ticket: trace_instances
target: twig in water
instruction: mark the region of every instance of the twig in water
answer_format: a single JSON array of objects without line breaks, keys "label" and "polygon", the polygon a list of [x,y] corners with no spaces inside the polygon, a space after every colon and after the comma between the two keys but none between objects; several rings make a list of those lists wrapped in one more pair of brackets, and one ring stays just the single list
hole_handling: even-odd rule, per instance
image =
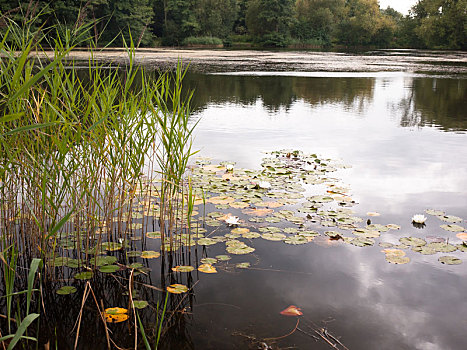
[{"label": "twig in water", "polygon": [[297,321],[296,325],[292,331],[285,335],[278,337],[268,338],[264,338],[265,341],[274,340],[282,339],[287,337],[291,335],[297,330],[299,323],[300,319],[298,318],[297,317]]}]

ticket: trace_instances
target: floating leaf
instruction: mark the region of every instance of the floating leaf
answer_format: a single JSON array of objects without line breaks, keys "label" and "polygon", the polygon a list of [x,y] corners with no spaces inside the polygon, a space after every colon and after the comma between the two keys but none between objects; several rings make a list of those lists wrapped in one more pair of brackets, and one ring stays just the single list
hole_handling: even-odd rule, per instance
[{"label": "floating leaf", "polygon": [[106,320],[106,322],[111,323],[117,323],[125,321],[129,318],[128,313],[127,315],[128,310],[123,308],[113,307],[115,308],[107,308],[103,313],[104,316]]},{"label": "floating leaf", "polygon": [[242,263],[238,263],[235,265],[237,268],[246,269],[250,267],[251,265],[252,264],[248,262],[244,262]]},{"label": "floating leaf", "polygon": [[281,233],[263,233],[261,236],[263,239],[271,241],[281,241],[285,239],[286,237],[287,236]]},{"label": "floating leaf", "polygon": [[398,264],[406,264],[410,262],[410,258],[409,258],[405,256],[400,256],[390,255],[386,255],[386,259],[389,263]]},{"label": "floating leaf", "polygon": [[102,250],[114,251],[122,249],[123,246],[122,243],[114,242],[102,242],[100,246]]},{"label": "floating leaf", "polygon": [[89,271],[84,271],[86,272],[81,272],[74,275],[75,280],[76,279],[83,280],[87,280],[92,278],[93,276],[93,272]]},{"label": "floating leaf", "polygon": [[135,300],[134,299],[133,304],[136,309],[143,309],[148,306],[148,302],[144,300]]},{"label": "floating leaf", "polygon": [[454,223],[463,221],[462,220],[462,218],[456,216],[450,215],[446,215],[442,216],[439,216],[440,219],[446,222]]},{"label": "floating leaf", "polygon": [[210,264],[203,264],[198,267],[198,270],[201,272],[210,274],[217,273],[217,271],[215,267],[214,267]]},{"label": "floating leaf", "polygon": [[203,245],[207,246],[216,244],[219,242],[211,238],[202,238],[197,241],[197,242],[199,245]]},{"label": "floating leaf", "polygon": [[390,224],[386,225],[387,228],[395,230],[399,230],[401,227],[401,226],[394,224]]},{"label": "floating leaf", "polygon": [[290,306],[280,312],[280,314],[287,316],[300,316],[304,314],[300,311],[302,309],[300,308],[299,308],[294,305],[290,305]]},{"label": "floating leaf", "polygon": [[105,273],[114,273],[119,270],[120,270],[120,267],[116,265],[104,265],[106,266],[101,266],[99,269],[100,272]]},{"label": "floating leaf", "polygon": [[166,288],[168,292],[175,294],[179,294],[184,293],[188,291],[188,287],[184,285],[180,284],[172,284]]},{"label": "floating leaf", "polygon": [[242,235],[247,233],[251,231],[247,228],[235,228],[231,230],[231,233],[236,234]]},{"label": "floating leaf", "polygon": [[158,231],[154,232],[148,232],[146,233],[146,237],[156,239],[160,239],[161,237],[161,233]]},{"label": "floating leaf", "polygon": [[243,209],[249,207],[249,204],[244,202],[232,202],[234,203],[230,203],[230,207],[237,209]]},{"label": "floating leaf", "polygon": [[358,228],[353,231],[353,234],[360,237],[369,238],[376,238],[380,236],[380,232],[376,230],[373,230],[365,228]]},{"label": "floating leaf", "polygon": [[425,246],[415,246],[411,249],[415,252],[422,253],[420,254],[427,255],[432,255],[437,253],[437,251],[433,248],[427,245]]},{"label": "floating leaf", "polygon": [[441,252],[446,253],[452,252],[457,250],[457,247],[451,244],[450,244],[443,242],[432,242],[434,243],[430,243],[426,246],[428,247],[437,251],[437,252]]},{"label": "floating leaf", "polygon": [[262,236],[259,233],[255,232],[249,232],[244,234],[243,233],[242,237],[248,239],[252,239],[257,238]]},{"label": "floating leaf", "polygon": [[60,295],[68,295],[76,292],[77,290],[77,288],[72,286],[63,286],[57,290],[56,293]]},{"label": "floating leaf", "polygon": [[438,261],[444,264],[451,265],[457,265],[462,263],[462,260],[457,258],[453,256],[443,256],[439,258]]},{"label": "floating leaf", "polygon": [[213,264],[217,262],[217,259],[213,258],[203,258],[199,261],[201,261],[201,263],[206,264]]},{"label": "floating leaf", "polygon": [[462,232],[464,233],[459,233],[455,236],[458,238],[462,240],[467,240],[467,232]]},{"label": "floating leaf", "polygon": [[376,217],[381,215],[380,213],[376,212],[367,212],[367,216]]},{"label": "floating leaf", "polygon": [[238,255],[242,255],[251,253],[256,250],[255,249],[246,245],[242,245],[244,246],[228,246],[226,249],[228,253]]},{"label": "floating leaf", "polygon": [[217,197],[212,197],[208,199],[207,198],[207,202],[214,204],[221,205],[227,205],[231,203],[235,202],[235,199],[231,197],[225,196],[219,196]]},{"label": "floating leaf", "polygon": [[227,255],[218,255],[215,257],[219,260],[217,261],[227,261],[231,259],[231,257]]},{"label": "floating leaf", "polygon": [[273,213],[273,209],[261,208],[263,209],[257,208],[259,209],[245,209],[241,212],[247,215],[254,216],[265,216],[269,214]]},{"label": "floating leaf", "polygon": [[373,239],[362,237],[357,237],[353,238],[350,238],[349,241],[350,244],[360,247],[370,246],[374,245],[375,241]]},{"label": "floating leaf", "polygon": [[465,231],[465,228],[461,226],[453,224],[447,224],[439,226],[445,230],[453,232],[461,232]]},{"label": "floating leaf", "polygon": [[393,256],[402,257],[406,255],[406,254],[403,250],[397,249],[388,249],[390,248],[382,250],[387,256]]},{"label": "floating leaf", "polygon": [[177,266],[172,268],[172,271],[177,272],[190,272],[194,270],[194,267],[190,266]]},{"label": "floating leaf", "polygon": [[296,235],[298,236],[295,236],[289,237],[284,240],[284,243],[294,245],[299,245],[308,243],[309,241],[308,239],[302,236]]},{"label": "floating leaf", "polygon": [[381,232],[386,232],[390,229],[389,228],[387,225],[375,224],[371,224],[366,227],[366,228],[370,230],[375,230]]},{"label": "floating leaf", "polygon": [[438,216],[444,216],[445,214],[446,213],[440,210],[431,209],[427,209],[426,211],[425,209],[425,213],[429,215]]},{"label": "floating leaf", "polygon": [[414,237],[403,237],[399,239],[400,243],[405,244],[411,246],[423,246],[427,244],[425,240],[420,238]]},{"label": "floating leaf", "polygon": [[141,257],[147,259],[158,258],[160,257],[160,253],[159,252],[151,251],[143,251],[141,255]]}]

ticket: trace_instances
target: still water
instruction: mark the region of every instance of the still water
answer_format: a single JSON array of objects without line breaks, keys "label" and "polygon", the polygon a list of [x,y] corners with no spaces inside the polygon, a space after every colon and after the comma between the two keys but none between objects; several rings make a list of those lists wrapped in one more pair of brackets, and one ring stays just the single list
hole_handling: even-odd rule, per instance
[{"label": "still water", "polygon": [[[352,208],[358,216],[368,219],[367,212],[379,212],[380,216],[371,218],[373,223],[401,225],[401,230],[387,232],[380,240],[395,243],[403,236],[450,238],[449,242],[460,243],[455,235],[440,228],[442,222],[429,214],[425,228],[418,229],[411,225],[411,217],[428,209],[438,209],[464,219],[459,225],[467,226],[467,79],[462,76],[425,75],[407,72],[337,73],[253,72],[238,73],[188,74],[184,84],[195,89],[193,121],[198,122],[194,137],[194,149],[200,149],[200,155],[212,157],[214,162],[233,161],[239,167],[259,169],[263,152],[289,148],[340,160],[352,168],[340,170],[337,175],[351,190],[352,196],[359,204]],[[268,345],[275,348],[328,349],[330,345],[299,331],[283,338],[295,328],[296,318],[283,317],[279,312],[291,304],[299,306],[304,314],[300,328],[305,331],[310,324],[325,328],[350,349],[394,349],[447,350],[465,349],[465,336],[467,329],[467,254],[458,251],[450,254],[465,260],[464,264],[451,266],[441,264],[437,259],[444,254],[424,255],[406,251],[412,262],[405,265],[388,264],[378,246],[363,248],[340,244],[330,246],[312,243],[301,246],[292,246],[255,239],[256,268],[235,273],[223,271],[215,275],[200,275],[195,290],[195,303],[185,318],[186,322],[167,347],[174,349],[233,349],[258,348],[254,340],[270,338]],[[222,249],[208,247],[209,255],[224,254]]]}]

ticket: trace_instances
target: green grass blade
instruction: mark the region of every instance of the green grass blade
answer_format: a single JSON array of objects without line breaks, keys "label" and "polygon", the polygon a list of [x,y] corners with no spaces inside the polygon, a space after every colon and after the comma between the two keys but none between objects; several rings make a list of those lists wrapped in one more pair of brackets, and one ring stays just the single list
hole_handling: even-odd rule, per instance
[{"label": "green grass blade", "polygon": [[29,314],[29,310],[30,306],[31,296],[34,284],[35,276],[41,262],[41,259],[39,259],[35,258],[31,263],[30,269],[27,280],[28,282],[27,297],[27,301],[26,314]]},{"label": "green grass blade", "polygon": [[33,313],[25,317],[25,318],[18,328],[18,329],[7,349],[7,350],[11,350],[15,347],[17,343],[23,336],[23,335],[29,326],[33,321],[39,317],[39,314]]}]

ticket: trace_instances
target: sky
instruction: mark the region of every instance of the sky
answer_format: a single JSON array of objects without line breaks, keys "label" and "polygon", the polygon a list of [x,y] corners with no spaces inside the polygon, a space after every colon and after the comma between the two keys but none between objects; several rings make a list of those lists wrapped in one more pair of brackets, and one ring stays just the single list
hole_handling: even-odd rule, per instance
[{"label": "sky", "polygon": [[388,7],[389,6],[400,12],[405,15],[407,15],[410,8],[417,3],[417,0],[379,0],[380,6],[380,7],[384,9]]}]

